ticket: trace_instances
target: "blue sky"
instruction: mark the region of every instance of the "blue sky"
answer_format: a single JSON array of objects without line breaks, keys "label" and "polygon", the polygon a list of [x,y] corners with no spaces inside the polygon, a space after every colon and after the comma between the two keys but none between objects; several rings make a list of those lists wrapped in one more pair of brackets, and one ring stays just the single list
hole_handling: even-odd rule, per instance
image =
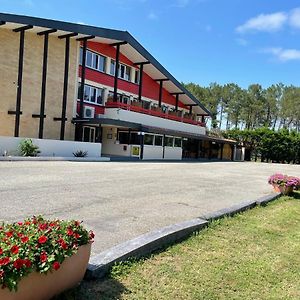
[{"label": "blue sky", "polygon": [[274,83],[281,82],[288,84],[299,85],[300,79],[300,2],[293,0],[191,0],[79,0],[53,0],[49,1],[35,0],[0,0],[0,11],[4,12],[28,15],[125,30],[129,31],[151,53],[180,81],[187,82],[194,82],[205,86],[212,82],[223,84],[233,82],[245,87],[252,83],[259,83],[266,87]]}]

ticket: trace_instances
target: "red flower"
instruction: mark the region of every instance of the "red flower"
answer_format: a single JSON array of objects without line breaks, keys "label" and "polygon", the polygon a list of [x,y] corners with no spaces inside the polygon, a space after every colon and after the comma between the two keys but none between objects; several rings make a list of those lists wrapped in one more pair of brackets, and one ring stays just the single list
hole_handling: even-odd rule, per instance
[{"label": "red flower", "polygon": [[28,259],[26,259],[25,258],[24,263],[27,268],[30,268],[31,266],[31,261]]},{"label": "red flower", "polygon": [[39,227],[40,230],[46,230],[48,228],[48,224],[46,223],[42,224],[40,224]]},{"label": "red flower", "polygon": [[13,232],[7,232],[4,234],[8,237],[12,237],[13,236]]},{"label": "red flower", "polygon": [[4,254],[3,253],[3,251],[1,247],[0,249],[0,255]]},{"label": "red flower", "polygon": [[18,254],[19,251],[19,247],[15,245],[11,247],[11,252],[14,254]]},{"label": "red flower", "polygon": [[24,264],[24,260],[19,258],[15,261],[14,261],[13,265],[16,269],[20,269]]},{"label": "red flower", "polygon": [[10,262],[10,258],[9,257],[5,257],[1,259],[0,260],[0,266],[3,265],[5,266],[6,265]]},{"label": "red flower", "polygon": [[58,270],[60,267],[60,263],[56,261],[52,264],[52,266],[54,270]]},{"label": "red flower", "polygon": [[67,235],[70,236],[72,236],[74,232],[73,233],[72,229],[69,228],[67,231]]},{"label": "red flower", "polygon": [[45,262],[46,262],[48,257],[47,256],[45,252],[41,252],[43,253],[40,255],[40,262],[44,263]]},{"label": "red flower", "polygon": [[29,239],[27,236],[25,236],[21,238],[22,243],[27,243]]},{"label": "red flower", "polygon": [[94,239],[95,235],[93,231],[90,231],[89,233],[90,239]]},{"label": "red flower", "polygon": [[40,238],[39,236],[38,243],[43,244],[47,242],[48,238],[45,236],[41,236]]},{"label": "red flower", "polygon": [[25,224],[26,225],[30,225],[32,223],[30,221],[26,221]]},{"label": "red flower", "polygon": [[74,233],[74,237],[75,239],[79,239],[80,237],[81,236],[77,233]]},{"label": "red flower", "polygon": [[21,233],[17,233],[18,237],[22,237],[24,235]]},{"label": "red flower", "polygon": [[2,270],[0,270],[0,279],[4,277],[4,271]]},{"label": "red flower", "polygon": [[68,247],[65,241],[61,238],[58,240],[58,242],[60,245],[64,250],[68,249]]},{"label": "red flower", "polygon": [[24,224],[21,222],[16,223],[20,226],[22,226]]},{"label": "red flower", "polygon": [[75,226],[78,226],[76,227],[80,226],[81,222],[79,221],[75,221]]}]

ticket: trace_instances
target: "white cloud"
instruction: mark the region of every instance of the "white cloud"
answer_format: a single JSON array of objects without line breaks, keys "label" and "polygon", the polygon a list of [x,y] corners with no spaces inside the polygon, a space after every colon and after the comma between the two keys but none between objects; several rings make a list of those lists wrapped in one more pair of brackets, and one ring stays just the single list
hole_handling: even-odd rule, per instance
[{"label": "white cloud", "polygon": [[293,60],[300,60],[300,50],[294,49],[284,49],[279,47],[276,47],[272,48],[267,48],[262,51],[265,53],[270,53],[277,59],[282,62],[285,62]]},{"label": "white cloud", "polygon": [[236,30],[237,32],[242,33],[250,31],[261,31],[272,32],[280,30],[288,20],[288,15],[284,12],[276,12],[278,13],[268,14],[261,14],[255,17],[250,19],[244,23],[244,24],[237,27]]},{"label": "white cloud", "polygon": [[153,12],[150,12],[147,17],[148,19],[153,20],[154,20],[158,19],[158,15]]},{"label": "white cloud", "polygon": [[298,28],[300,28],[300,8],[295,8],[297,9],[292,10],[290,14],[290,17],[289,22],[290,26]]}]

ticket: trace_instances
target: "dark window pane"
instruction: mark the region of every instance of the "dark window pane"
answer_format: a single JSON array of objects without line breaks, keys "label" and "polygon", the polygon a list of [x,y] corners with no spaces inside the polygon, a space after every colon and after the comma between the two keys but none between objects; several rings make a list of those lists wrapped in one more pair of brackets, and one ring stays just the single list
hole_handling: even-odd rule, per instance
[{"label": "dark window pane", "polygon": [[165,137],[164,144],[164,146],[173,147],[173,139],[175,138],[171,137]]},{"label": "dark window pane", "polygon": [[89,101],[90,99],[90,87],[89,86],[85,86],[84,89],[84,99],[85,101]]},{"label": "dark window pane", "polygon": [[90,67],[94,67],[92,65],[92,53],[89,51],[87,51],[86,64],[86,66]]},{"label": "dark window pane", "polygon": [[144,139],[144,144],[147,145],[153,145],[154,136],[153,135],[145,134]]},{"label": "dark window pane", "polygon": [[129,138],[129,133],[127,132],[119,132],[119,136],[118,139],[120,144],[128,144]]},{"label": "dark window pane", "polygon": [[80,54],[80,60],[79,58],[80,65],[82,65],[83,55],[83,50],[84,49],[80,48],[80,52],[79,56]]},{"label": "dark window pane", "polygon": [[174,145],[174,147],[182,147],[182,139],[180,138],[175,138]]},{"label": "dark window pane", "polygon": [[110,70],[110,74],[113,75],[115,74],[115,61],[113,60],[111,60]]},{"label": "dark window pane", "polygon": [[106,59],[105,57],[100,55],[99,58],[99,64],[98,69],[103,72],[105,72],[105,67]]},{"label": "dark window pane", "polygon": [[156,135],[155,138],[155,146],[162,146],[163,144],[163,136],[160,136]]},{"label": "dark window pane", "polygon": [[136,133],[131,133],[130,140],[130,144],[137,145],[141,144],[140,143],[140,136]]},{"label": "dark window pane", "polygon": [[97,102],[98,104],[102,104],[103,100],[103,90],[102,89],[98,89],[97,94]]},{"label": "dark window pane", "polygon": [[86,142],[90,142],[90,128],[88,127],[84,127],[83,136],[83,141]]}]

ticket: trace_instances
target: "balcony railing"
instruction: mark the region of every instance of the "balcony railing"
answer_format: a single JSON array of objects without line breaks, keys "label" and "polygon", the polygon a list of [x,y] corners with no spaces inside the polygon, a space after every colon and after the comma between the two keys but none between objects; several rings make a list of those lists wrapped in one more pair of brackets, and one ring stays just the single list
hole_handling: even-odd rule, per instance
[{"label": "balcony railing", "polygon": [[146,109],[136,104],[127,104],[119,102],[107,101],[105,107],[108,108],[117,108],[135,112],[149,115],[162,118],[180,122],[186,123],[203,127],[206,127],[206,124],[193,119],[192,116],[179,116],[175,114],[178,112],[173,112],[165,113],[161,111],[159,111],[159,108],[154,108]]}]

